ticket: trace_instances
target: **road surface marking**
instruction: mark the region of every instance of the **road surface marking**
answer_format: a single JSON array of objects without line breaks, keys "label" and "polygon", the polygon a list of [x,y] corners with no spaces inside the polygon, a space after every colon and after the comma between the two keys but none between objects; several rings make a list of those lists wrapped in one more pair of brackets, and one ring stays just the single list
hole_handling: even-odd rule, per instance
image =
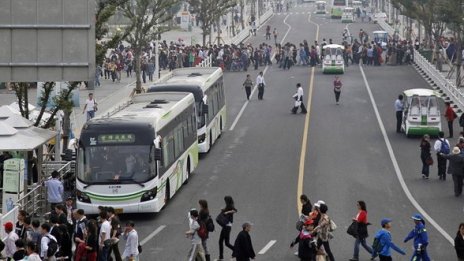
[{"label": "road surface marking", "polygon": [[154,231],[141,241],[140,240],[140,245],[143,246],[145,244],[159,233],[166,227],[166,225],[162,225],[160,226]]},{"label": "road surface marking", "polygon": [[[240,110],[232,124],[228,131],[230,131],[234,130],[235,127],[242,115],[249,102],[248,99],[242,106]],[[288,30],[287,31],[283,37],[280,43],[280,44],[284,44],[283,43],[291,29],[291,26],[287,23],[286,23],[286,19],[290,16],[288,15],[284,18],[283,23],[285,24],[288,26]],[[254,96],[253,95],[255,92],[257,88],[257,84],[256,83],[250,95],[250,98]],[[263,76],[265,75],[269,67],[267,64],[265,68],[263,71]],[[275,56],[275,52],[271,58],[271,61],[274,60]]]},{"label": "road surface marking", "polygon": [[444,236],[453,246],[454,244],[454,239],[433,219],[420,205],[415,199],[412,195],[405,182],[397,161],[385,128],[381,118],[374,98],[363,69],[360,63],[359,67],[364,80],[365,85],[367,90],[380,128],[391,160],[397,177],[404,192],[412,204],[422,215],[428,222],[436,228],[438,232]]},{"label": "road surface marking", "polygon": [[260,255],[262,255],[266,253],[276,242],[276,240],[272,240],[269,242],[262,248],[264,249],[262,249],[257,253]]},{"label": "road surface marking", "polygon": [[[303,185],[305,165],[305,159],[307,147],[307,140],[309,130],[309,126],[311,109],[311,104],[314,86],[314,76],[316,67],[312,67],[310,77],[310,82],[308,88],[309,88],[307,102],[307,112],[305,117],[305,121],[303,134],[301,150],[300,154],[299,171],[297,187],[297,213],[300,214],[301,204],[299,198],[303,193]],[[319,36],[319,24],[315,23],[310,20],[311,16],[309,14],[308,18],[308,22],[316,25],[316,35],[315,39],[318,40]]]}]

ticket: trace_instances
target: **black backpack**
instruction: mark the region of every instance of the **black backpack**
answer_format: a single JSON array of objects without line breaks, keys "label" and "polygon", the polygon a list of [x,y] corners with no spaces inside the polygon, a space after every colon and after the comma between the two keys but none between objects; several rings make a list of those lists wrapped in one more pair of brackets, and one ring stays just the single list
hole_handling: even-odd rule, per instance
[{"label": "black backpack", "polygon": [[214,222],[213,221],[211,217],[212,216],[208,216],[208,218],[205,223],[206,223],[206,228],[208,232],[214,232],[215,228]]},{"label": "black backpack", "polygon": [[58,244],[56,240],[48,236],[45,236],[49,239],[47,253],[47,257],[51,257],[55,255],[58,251]]},{"label": "black backpack", "polygon": [[373,254],[378,255],[380,255],[378,254],[382,251],[383,247],[383,244],[382,246],[380,239],[381,241],[381,236],[377,237],[375,237],[373,242],[372,247]]}]

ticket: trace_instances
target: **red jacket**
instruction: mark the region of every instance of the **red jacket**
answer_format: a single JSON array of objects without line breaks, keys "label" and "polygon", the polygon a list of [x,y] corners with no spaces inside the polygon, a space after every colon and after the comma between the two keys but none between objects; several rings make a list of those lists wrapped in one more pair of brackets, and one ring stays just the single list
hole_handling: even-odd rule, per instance
[{"label": "red jacket", "polygon": [[451,107],[452,106],[448,106],[446,109],[445,116],[448,121],[452,121],[456,118],[456,114],[455,113]]}]

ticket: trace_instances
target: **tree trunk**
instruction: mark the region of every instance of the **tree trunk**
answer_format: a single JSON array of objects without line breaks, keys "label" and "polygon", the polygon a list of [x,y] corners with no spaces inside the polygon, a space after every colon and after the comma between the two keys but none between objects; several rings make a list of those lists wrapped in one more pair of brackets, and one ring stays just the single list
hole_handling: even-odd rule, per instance
[{"label": "tree trunk", "polygon": [[245,28],[245,21],[243,16],[244,14],[244,2],[242,1],[240,5],[240,19],[242,30],[246,29]]},{"label": "tree trunk", "polygon": [[28,104],[29,106],[28,99],[28,88],[29,84],[27,83],[22,83],[23,85],[24,91],[23,89],[24,93],[24,104],[19,106],[24,106],[25,110],[25,114],[27,119],[29,119],[29,109]]},{"label": "tree trunk", "polygon": [[68,109],[64,109],[63,126],[63,132],[62,139],[63,141],[62,152],[65,152],[68,147],[68,143],[70,134],[70,130],[71,126],[70,121],[70,116],[72,111],[66,110]]},{"label": "tree trunk", "polygon": [[135,92],[137,93],[141,93],[142,91],[141,69],[141,56],[142,52],[141,47],[138,46],[134,48],[134,57],[135,65],[136,83]]}]

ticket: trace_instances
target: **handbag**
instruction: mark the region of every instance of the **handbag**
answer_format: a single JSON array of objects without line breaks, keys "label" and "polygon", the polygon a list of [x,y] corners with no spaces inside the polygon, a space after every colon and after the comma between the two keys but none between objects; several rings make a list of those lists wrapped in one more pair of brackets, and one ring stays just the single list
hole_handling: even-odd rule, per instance
[{"label": "handbag", "polygon": [[433,158],[430,156],[428,156],[425,161],[426,165],[430,166],[433,165],[434,161],[433,163]]},{"label": "handbag", "polygon": [[347,230],[347,234],[348,234],[356,238],[357,238],[358,234],[358,223],[357,221],[353,221],[350,226],[349,226]]},{"label": "handbag", "polygon": [[303,227],[304,222],[300,220],[299,219],[296,223],[296,227],[297,231],[301,231]]},{"label": "handbag", "polygon": [[329,231],[332,232],[336,230],[337,229],[337,225],[335,223],[331,218],[330,220],[329,227]]},{"label": "handbag", "polygon": [[216,222],[222,227],[226,226],[229,222],[229,220],[225,214],[221,211],[216,218]]},{"label": "handbag", "polygon": [[108,247],[107,248],[111,247],[112,243],[112,240],[110,239],[105,240],[103,241],[104,247]]}]

